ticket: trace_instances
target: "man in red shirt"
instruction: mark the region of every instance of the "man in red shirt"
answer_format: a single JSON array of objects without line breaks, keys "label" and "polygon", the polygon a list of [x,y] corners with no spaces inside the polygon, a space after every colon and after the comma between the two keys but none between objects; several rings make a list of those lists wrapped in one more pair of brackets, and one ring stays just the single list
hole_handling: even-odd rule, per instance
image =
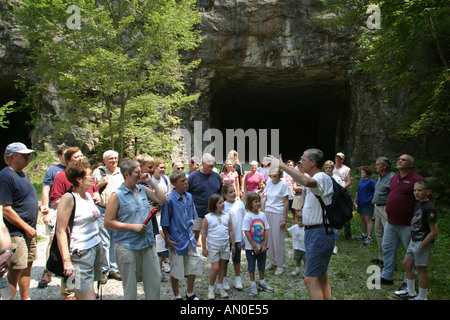
[{"label": "man in red shirt", "polygon": [[[65,169],[56,175],[53,184],[50,196],[50,202],[51,206],[56,207],[58,206],[60,199],[72,186],[72,185],[68,180],[65,174]],[[70,147],[64,155],[67,165],[73,161],[83,161],[84,159],[83,155],[81,151],[78,147]],[[96,205],[99,201],[98,186],[95,184],[93,188],[89,189],[88,192],[93,198]]]},{"label": "man in red shirt", "polygon": [[414,196],[413,189],[416,182],[425,179],[413,171],[414,163],[414,159],[411,155],[404,154],[398,158],[397,165],[399,173],[393,176],[390,182],[390,192],[387,199],[386,207],[387,221],[385,225],[382,245],[384,266],[381,275],[381,284],[393,284],[393,274],[395,269],[397,249],[401,243],[406,250],[410,240],[411,226],[411,222],[414,212],[414,207],[417,201]]}]

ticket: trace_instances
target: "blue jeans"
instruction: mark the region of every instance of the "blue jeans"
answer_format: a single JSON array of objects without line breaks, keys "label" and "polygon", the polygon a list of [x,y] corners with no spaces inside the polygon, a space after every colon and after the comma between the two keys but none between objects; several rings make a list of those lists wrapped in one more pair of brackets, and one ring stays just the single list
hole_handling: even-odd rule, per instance
[{"label": "blue jeans", "polygon": [[103,258],[102,263],[102,273],[117,273],[119,272],[117,264],[114,253],[114,244],[112,240],[112,232],[104,227],[104,220],[105,208],[97,206],[100,212],[99,221],[98,219],[99,229],[99,233],[101,240],[101,253]]},{"label": "blue jeans", "polygon": [[386,222],[384,230],[382,245],[384,266],[382,270],[381,277],[387,280],[393,280],[393,276],[396,263],[397,250],[400,244],[401,243],[406,250],[410,242],[411,226],[404,226],[392,225]]}]

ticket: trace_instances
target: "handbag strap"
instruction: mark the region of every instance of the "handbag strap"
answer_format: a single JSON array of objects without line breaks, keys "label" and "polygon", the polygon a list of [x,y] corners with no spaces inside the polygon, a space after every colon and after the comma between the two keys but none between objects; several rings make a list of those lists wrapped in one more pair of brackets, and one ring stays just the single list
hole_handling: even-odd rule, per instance
[{"label": "handbag strap", "polygon": [[72,232],[73,225],[74,223],[74,219],[76,204],[76,200],[74,195],[71,191],[70,194],[72,195],[74,203],[73,202],[73,207],[72,211],[71,216],[68,223],[68,230],[69,236]]}]

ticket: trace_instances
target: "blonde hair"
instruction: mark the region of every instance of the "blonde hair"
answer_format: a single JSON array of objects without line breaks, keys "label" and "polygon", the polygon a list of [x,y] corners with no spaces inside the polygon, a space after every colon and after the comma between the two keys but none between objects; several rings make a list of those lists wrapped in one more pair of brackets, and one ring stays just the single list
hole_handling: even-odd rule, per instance
[{"label": "blonde hair", "polygon": [[334,168],[335,166],[334,162],[330,160],[327,160],[324,164],[324,168],[328,166],[330,166]]}]

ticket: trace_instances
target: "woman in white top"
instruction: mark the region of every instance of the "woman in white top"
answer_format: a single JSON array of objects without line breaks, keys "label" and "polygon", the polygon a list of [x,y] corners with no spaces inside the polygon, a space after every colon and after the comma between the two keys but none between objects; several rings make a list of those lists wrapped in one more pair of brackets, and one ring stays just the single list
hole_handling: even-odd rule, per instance
[{"label": "woman in white top", "polygon": [[[100,213],[89,193],[86,191],[94,186],[94,177],[90,166],[87,162],[81,161],[74,161],[69,164],[65,171],[67,178],[73,185],[73,189],[71,193],[64,194],[58,206],[56,232],[58,240],[58,246],[63,260],[65,276],[69,277],[67,287],[75,290],[75,295],[78,300],[95,300],[96,296],[94,290],[94,281],[101,280],[101,265],[102,259],[100,248],[100,241],[98,219]],[[66,230],[75,204],[75,209],[73,226],[69,244],[67,243]]]},{"label": "woman in white top", "polygon": [[276,267],[275,275],[280,275],[284,272],[285,264],[285,247],[286,225],[286,221],[289,208],[289,190],[285,181],[281,180],[283,173],[277,168],[271,168],[269,175],[271,179],[268,179],[266,188],[265,189],[265,196],[266,198],[263,211],[271,227],[269,230],[268,253],[270,264],[267,269],[269,270]]}]

